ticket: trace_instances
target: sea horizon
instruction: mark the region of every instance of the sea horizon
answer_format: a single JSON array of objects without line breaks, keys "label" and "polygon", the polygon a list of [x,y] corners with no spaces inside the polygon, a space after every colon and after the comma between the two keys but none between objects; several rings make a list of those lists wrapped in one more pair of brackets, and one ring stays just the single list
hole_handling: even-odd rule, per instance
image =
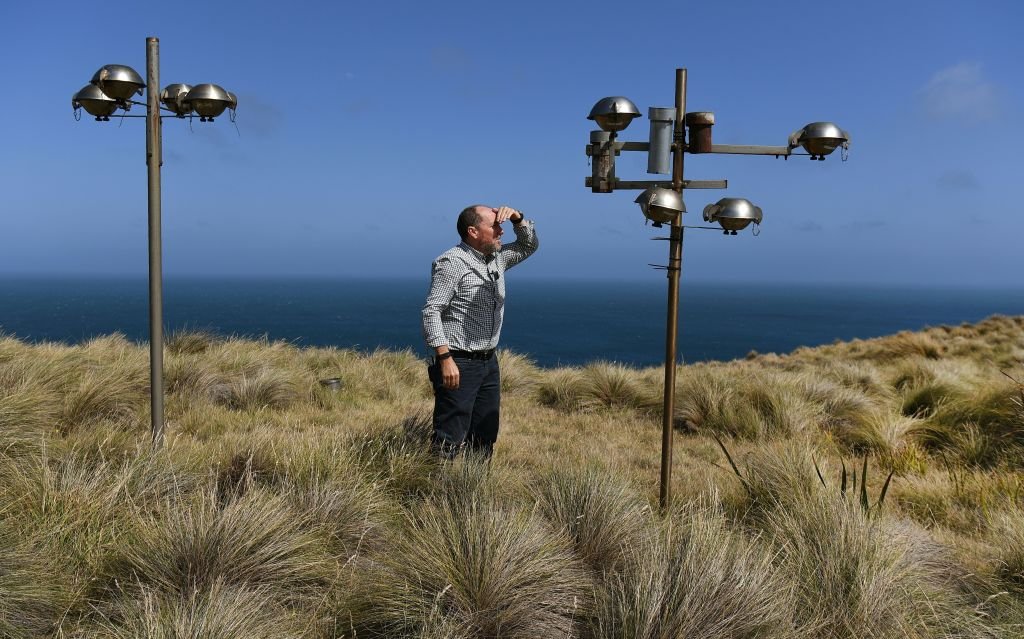
[{"label": "sea horizon", "polygon": [[[991,315],[1024,315],[1024,287],[842,283],[767,283],[698,281],[683,279],[680,286],[679,358],[685,362],[740,359],[752,351],[786,353],[798,348],[942,325],[977,322]],[[419,312],[429,284],[429,277],[279,276],[207,276],[169,275],[164,277],[164,324],[167,335],[183,330],[201,330],[223,335],[285,340],[300,346],[332,346],[370,351],[382,348],[428,353],[420,335]],[[667,282],[662,276],[641,280],[549,279],[522,277],[510,282],[501,346],[532,358],[541,366],[578,365],[601,360],[642,367],[663,363]],[[116,332],[138,342],[148,341],[148,278],[137,275],[0,275],[0,333],[31,342],[77,343]]]}]

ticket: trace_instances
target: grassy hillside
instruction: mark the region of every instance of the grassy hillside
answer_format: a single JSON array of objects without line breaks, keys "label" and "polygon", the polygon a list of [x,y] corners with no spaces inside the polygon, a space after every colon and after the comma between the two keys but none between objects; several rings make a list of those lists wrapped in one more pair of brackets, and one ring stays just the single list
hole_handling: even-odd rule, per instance
[{"label": "grassy hillside", "polygon": [[[188,333],[169,340],[166,358],[168,439],[159,453],[148,447],[148,351],[115,335],[75,346],[0,341],[0,637],[302,637],[531,638],[1015,637],[1024,635],[1024,420],[1024,374],[1024,318],[993,317],[980,323],[774,354],[751,354],[744,360],[679,368],[672,511],[657,513],[662,371],[597,362],[583,368],[539,369],[523,357],[503,352],[503,431],[491,467],[472,459],[441,465],[425,449],[431,399],[424,362],[412,352],[359,353]],[[317,380],[340,376],[344,388],[329,392]]]}]

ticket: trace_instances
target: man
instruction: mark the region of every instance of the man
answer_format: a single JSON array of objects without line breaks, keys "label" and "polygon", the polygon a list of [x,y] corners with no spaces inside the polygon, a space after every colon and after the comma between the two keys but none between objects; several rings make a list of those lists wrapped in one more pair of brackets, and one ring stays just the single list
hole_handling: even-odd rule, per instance
[{"label": "man", "polygon": [[[475,205],[463,210],[458,217],[457,228],[462,242],[438,257],[433,263],[431,287],[422,312],[423,330],[427,345],[435,352],[434,360],[428,370],[435,394],[432,448],[444,458],[453,459],[465,442],[467,449],[489,459],[499,432],[500,376],[496,354],[502,324],[506,289],[504,272],[536,252],[538,242],[533,223],[513,208]],[[517,240],[502,247],[502,223],[511,221]]]}]

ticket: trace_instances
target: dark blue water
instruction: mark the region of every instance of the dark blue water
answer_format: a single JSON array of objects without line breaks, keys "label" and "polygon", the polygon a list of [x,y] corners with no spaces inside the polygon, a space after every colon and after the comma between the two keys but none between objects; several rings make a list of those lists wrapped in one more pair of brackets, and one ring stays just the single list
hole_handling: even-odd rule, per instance
[{"label": "dark blue water", "polygon": [[[919,289],[840,286],[711,285],[683,282],[680,297],[680,351],[683,361],[724,360],[742,357],[750,351],[779,352],[855,338],[866,338],[931,326],[977,321],[993,314],[1024,315],[1024,290]],[[227,335],[264,336],[305,345],[330,345],[363,349],[410,347],[426,354],[420,331],[420,310],[429,282],[422,281],[169,279],[165,283],[165,330],[204,329]],[[519,280],[510,282],[502,346],[532,356],[540,365],[577,365],[601,358],[641,366],[662,364],[664,354],[666,295],[665,279],[637,283],[560,282]],[[0,331],[31,341],[76,342],[117,331],[142,342],[148,337],[148,299],[145,279],[7,279],[0,279]]]}]

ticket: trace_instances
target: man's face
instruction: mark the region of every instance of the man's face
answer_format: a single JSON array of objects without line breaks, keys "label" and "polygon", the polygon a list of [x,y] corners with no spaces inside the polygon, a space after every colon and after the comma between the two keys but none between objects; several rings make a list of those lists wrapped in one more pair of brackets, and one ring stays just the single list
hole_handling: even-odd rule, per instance
[{"label": "man's face", "polygon": [[496,222],[497,209],[485,207],[478,207],[477,210],[481,217],[480,221],[469,231],[471,235],[475,234],[475,238],[476,244],[475,248],[486,255],[490,255],[498,252],[501,247],[501,242],[500,238],[503,234],[503,230],[500,224]]}]

